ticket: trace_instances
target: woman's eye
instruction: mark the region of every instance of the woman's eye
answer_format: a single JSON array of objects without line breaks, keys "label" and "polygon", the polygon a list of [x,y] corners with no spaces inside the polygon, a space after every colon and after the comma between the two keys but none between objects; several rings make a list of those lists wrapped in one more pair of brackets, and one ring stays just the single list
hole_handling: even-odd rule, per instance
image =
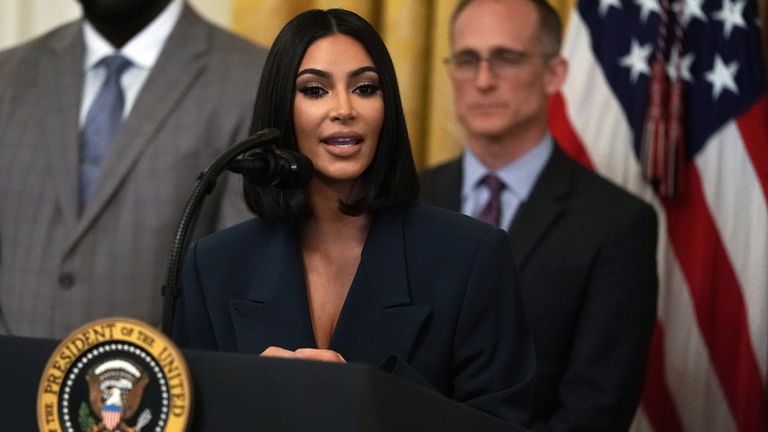
[{"label": "woman's eye", "polygon": [[378,85],[371,83],[366,83],[360,85],[354,89],[354,92],[364,97],[374,96],[379,90],[380,88]]},{"label": "woman's eye", "polygon": [[310,98],[317,99],[328,93],[323,87],[316,85],[308,85],[299,89],[299,92],[306,96]]}]

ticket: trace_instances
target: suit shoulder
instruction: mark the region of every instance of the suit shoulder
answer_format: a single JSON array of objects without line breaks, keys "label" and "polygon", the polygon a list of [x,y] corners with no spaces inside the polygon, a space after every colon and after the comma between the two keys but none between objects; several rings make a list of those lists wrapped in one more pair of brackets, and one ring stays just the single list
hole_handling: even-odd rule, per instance
[{"label": "suit shoulder", "polygon": [[458,210],[460,206],[461,174],[461,159],[457,158],[425,171],[420,174],[420,198],[426,203],[454,210]]},{"label": "suit shoulder", "polygon": [[430,184],[436,182],[438,182],[447,176],[455,173],[457,169],[460,169],[460,158],[456,158],[423,171],[420,175],[421,180],[423,184]]},{"label": "suit shoulder", "polygon": [[[490,266],[500,271],[496,266],[502,265],[505,269],[513,269],[512,246],[509,237],[505,231],[462,214],[443,209],[422,204],[417,204],[408,209],[405,215],[403,227],[404,242],[409,268],[419,274],[431,275],[442,281],[439,285],[447,290],[450,285],[459,290],[463,290],[472,272],[479,267]],[[434,274],[437,268],[439,274]]]},{"label": "suit shoulder", "polygon": [[220,28],[211,23],[205,22],[209,30],[208,66],[212,76],[216,76],[214,85],[217,89],[217,97],[229,100],[239,100],[246,103],[249,116],[255,98],[267,52],[265,48],[254,44],[243,39],[226,30]]},{"label": "suit shoulder", "polygon": [[[25,103],[35,105],[49,96],[40,91],[44,87],[44,83],[40,78],[40,73],[52,67],[49,63],[50,55],[54,50],[62,48],[67,49],[71,46],[76,46],[70,42],[80,34],[81,21],[75,21],[56,28],[43,35],[22,44],[0,52],[0,96],[0,122],[5,122],[9,116],[21,105]],[[22,102],[28,99],[32,102]]]},{"label": "suit shoulder", "polygon": [[19,69],[21,73],[28,74],[29,71],[25,70],[24,66],[32,63],[36,64],[40,61],[41,53],[53,48],[54,44],[62,41],[72,39],[82,23],[78,20],[67,23],[55,28],[40,36],[16,46],[14,46],[0,52],[0,72],[7,73],[13,69]]},{"label": "suit shoulder", "polygon": [[573,167],[573,182],[572,186],[575,194],[581,199],[584,200],[584,204],[608,208],[623,209],[630,209],[634,211],[649,211],[654,212],[652,206],[642,199],[599,174],[587,168],[575,161],[571,160]]},{"label": "suit shoulder", "polygon": [[248,220],[212,233],[204,237],[197,241],[197,248],[199,252],[216,254],[223,253],[230,250],[235,251],[246,249],[249,245],[252,246],[255,239],[265,238],[271,231],[271,227],[256,217]]}]

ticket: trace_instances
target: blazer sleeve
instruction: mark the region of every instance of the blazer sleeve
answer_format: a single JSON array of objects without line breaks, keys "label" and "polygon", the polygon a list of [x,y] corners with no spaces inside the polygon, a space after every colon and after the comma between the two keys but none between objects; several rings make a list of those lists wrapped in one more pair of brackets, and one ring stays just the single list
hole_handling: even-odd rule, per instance
[{"label": "blazer sleeve", "polygon": [[530,390],[535,368],[535,356],[524,310],[521,290],[508,236],[504,231],[496,229],[490,232],[480,244],[471,271],[456,328],[453,353],[453,398],[497,417],[522,425],[527,423],[530,410]]},{"label": "blazer sleeve", "polygon": [[534,425],[533,430],[562,431],[566,430],[613,431],[627,430],[635,414],[644,378],[646,356],[655,320],[658,285],[656,260],[657,220],[653,209],[647,205],[642,205],[625,218],[625,224],[616,224],[598,255],[590,276],[589,288],[584,301],[583,310],[575,331],[569,364],[559,388],[560,407],[547,421]]},{"label": "blazer sleeve", "polygon": [[219,347],[215,338],[212,324],[200,281],[197,262],[197,250],[199,242],[195,242],[189,247],[184,261],[182,277],[183,287],[180,296],[176,299],[172,325],[171,337],[178,346],[185,348],[212,350],[218,350]]}]

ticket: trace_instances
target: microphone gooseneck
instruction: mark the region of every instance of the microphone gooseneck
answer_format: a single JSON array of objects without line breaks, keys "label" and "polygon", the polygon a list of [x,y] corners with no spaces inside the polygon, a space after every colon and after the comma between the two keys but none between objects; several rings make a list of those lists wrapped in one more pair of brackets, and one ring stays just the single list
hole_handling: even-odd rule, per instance
[{"label": "microphone gooseneck", "polygon": [[280,131],[270,128],[258,132],[241,142],[229,148],[219,156],[204,170],[199,174],[182,214],[169,254],[166,281],[163,287],[163,307],[162,330],[171,337],[176,298],[181,295],[182,287],[180,282],[182,255],[186,250],[189,242],[189,236],[193,229],[198,215],[206,196],[211,193],[219,175],[227,169],[242,174],[246,180],[260,185],[284,188],[296,188],[305,186],[312,177],[313,169],[311,161],[305,156],[299,153],[275,148],[275,143],[280,139]]}]

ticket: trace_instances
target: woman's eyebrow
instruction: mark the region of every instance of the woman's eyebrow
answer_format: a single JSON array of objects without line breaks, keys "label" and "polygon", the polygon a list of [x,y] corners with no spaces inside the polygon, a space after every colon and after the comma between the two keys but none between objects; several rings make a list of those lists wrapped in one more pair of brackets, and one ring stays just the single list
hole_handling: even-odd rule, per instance
[{"label": "woman's eyebrow", "polygon": [[373,66],[364,66],[354,70],[347,75],[350,77],[355,77],[360,75],[366,72],[372,72],[377,74],[378,76],[378,72],[377,69]]},{"label": "woman's eyebrow", "polygon": [[[328,79],[334,75],[326,71],[320,69],[314,68],[307,68],[298,72],[297,78],[303,75],[311,74],[312,75],[316,75],[320,77]],[[350,77],[355,77],[367,72],[372,72],[378,74],[377,69],[373,66],[363,66],[352,71],[347,75]]]},{"label": "woman's eyebrow", "polygon": [[298,71],[297,78],[303,75],[310,74],[319,76],[323,78],[331,78],[332,74],[326,71],[314,68],[309,68]]}]

